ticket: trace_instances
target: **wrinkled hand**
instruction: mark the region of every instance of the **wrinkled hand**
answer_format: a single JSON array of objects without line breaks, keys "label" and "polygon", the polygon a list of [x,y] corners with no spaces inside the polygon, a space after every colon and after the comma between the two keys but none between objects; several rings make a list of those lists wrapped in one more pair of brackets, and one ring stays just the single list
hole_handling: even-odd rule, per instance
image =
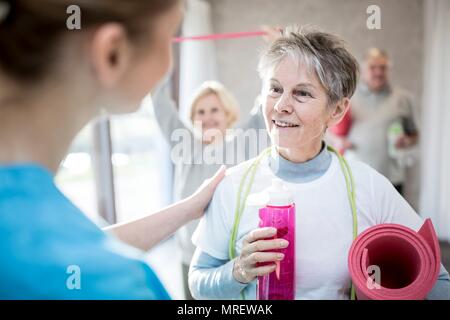
[{"label": "wrinkled hand", "polygon": [[[233,276],[238,282],[245,283],[249,283],[254,280],[257,276],[261,276],[269,274],[276,270],[276,263],[269,263],[283,260],[284,254],[276,252],[268,252],[271,250],[282,249],[287,247],[289,243],[283,239],[277,239],[265,240],[274,236],[275,236],[277,231],[275,228],[260,228],[252,231],[247,234],[243,241],[243,246],[241,255],[234,261]],[[257,265],[260,263],[264,263],[264,265]]]},{"label": "wrinkled hand", "polygon": [[190,212],[190,219],[196,219],[201,218],[204,213],[205,209],[209,203],[212,197],[217,186],[221,181],[225,175],[226,171],[226,166],[224,165],[210,178],[205,180],[202,185],[198,188],[194,194],[187,199],[189,212]]}]

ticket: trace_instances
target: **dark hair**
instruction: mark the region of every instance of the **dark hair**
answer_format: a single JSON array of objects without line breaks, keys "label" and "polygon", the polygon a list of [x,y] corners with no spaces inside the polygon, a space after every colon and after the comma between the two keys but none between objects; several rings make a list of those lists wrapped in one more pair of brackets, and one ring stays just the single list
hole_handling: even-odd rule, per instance
[{"label": "dark hair", "polygon": [[83,30],[108,22],[116,22],[123,25],[131,39],[137,39],[143,36],[148,40],[148,22],[176,4],[180,0],[94,0],[0,0],[0,4],[8,8],[8,12],[0,23],[0,70],[7,75],[21,82],[35,81],[45,74],[50,64],[54,59],[58,46],[63,35],[73,31],[69,31],[66,26],[66,21],[69,15],[66,11],[70,5],[78,5],[81,10],[81,26]]}]

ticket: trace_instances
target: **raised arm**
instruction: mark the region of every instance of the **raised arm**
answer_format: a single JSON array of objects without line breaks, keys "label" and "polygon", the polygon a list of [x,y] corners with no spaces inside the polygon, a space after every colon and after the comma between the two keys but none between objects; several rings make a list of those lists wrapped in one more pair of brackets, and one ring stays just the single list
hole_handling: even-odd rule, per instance
[{"label": "raised arm", "polygon": [[159,85],[157,89],[152,93],[152,99],[154,108],[154,112],[156,120],[166,140],[172,148],[179,141],[173,141],[171,138],[174,131],[178,129],[186,130],[186,134],[191,135],[192,140],[194,137],[191,129],[186,126],[181,120],[175,103],[171,97],[169,87],[169,83],[166,79],[164,82]]}]

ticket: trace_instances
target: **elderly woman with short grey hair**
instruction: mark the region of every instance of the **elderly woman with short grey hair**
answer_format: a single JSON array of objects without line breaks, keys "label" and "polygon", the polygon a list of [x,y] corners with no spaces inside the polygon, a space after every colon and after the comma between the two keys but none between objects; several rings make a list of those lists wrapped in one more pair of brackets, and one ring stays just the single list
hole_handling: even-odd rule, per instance
[{"label": "elderly woman with short grey hair", "polygon": [[[272,141],[272,149],[261,157],[247,199],[256,199],[269,186],[274,178],[282,179],[293,196],[296,207],[296,240],[295,299],[350,299],[351,280],[347,266],[348,252],[353,240],[352,210],[349,201],[345,178],[337,155],[329,150],[323,140],[327,128],[337,124],[345,115],[356,86],[358,75],[358,63],[340,38],[327,33],[290,27],[263,53],[259,65],[259,72],[262,79],[262,99],[266,127]],[[274,239],[276,228],[258,228],[260,206],[255,205],[249,200],[244,205],[240,222],[236,228],[235,214],[241,182],[255,158],[227,170],[226,176],[219,185],[212,200],[193,237],[193,241],[197,248],[190,267],[189,284],[193,296],[198,299],[232,299],[244,296],[249,299],[256,299],[256,278],[275,271],[277,262],[285,257],[275,249],[285,248],[290,244],[284,239]],[[423,221],[386,178],[367,165],[357,161],[347,161],[354,179],[357,232],[360,233],[372,226],[384,223],[397,223],[418,231]],[[442,266],[439,279],[427,298],[450,298],[450,279],[446,270]],[[236,239],[230,251],[230,239],[233,233]],[[231,250],[236,252],[236,258],[230,255]]]}]

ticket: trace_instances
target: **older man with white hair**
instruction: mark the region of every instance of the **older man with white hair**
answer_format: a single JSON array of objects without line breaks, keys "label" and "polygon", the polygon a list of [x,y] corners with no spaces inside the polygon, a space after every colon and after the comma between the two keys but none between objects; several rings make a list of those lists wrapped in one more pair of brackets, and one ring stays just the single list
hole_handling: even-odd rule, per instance
[{"label": "older man with white hair", "polygon": [[391,64],[388,54],[383,50],[376,48],[371,48],[366,53],[362,68],[362,74],[361,81],[352,99],[352,107],[351,111],[352,125],[348,136],[343,144],[350,148],[352,153],[360,160],[368,164],[389,179],[400,193],[403,193],[403,187],[405,176],[405,161],[404,156],[408,153],[402,152],[409,149],[418,142],[418,135],[417,122],[414,114],[415,108],[413,96],[405,90],[391,85],[389,78],[389,71]]}]

